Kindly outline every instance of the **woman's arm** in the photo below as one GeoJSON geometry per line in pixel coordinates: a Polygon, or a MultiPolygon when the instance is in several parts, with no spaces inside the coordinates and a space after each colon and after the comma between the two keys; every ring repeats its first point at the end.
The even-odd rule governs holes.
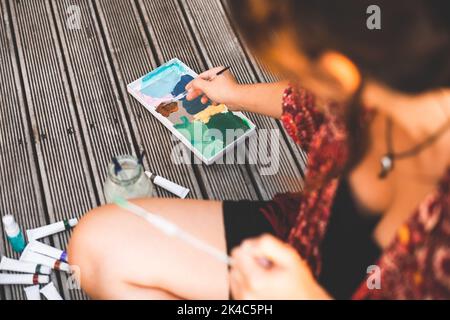
{"type": "Polygon", "coordinates": [[[282,115],[282,99],[284,91],[289,83],[283,82],[264,84],[240,85],[229,71],[217,77],[216,76],[217,72],[221,71],[224,67],[218,67],[207,71],[191,82],[186,88],[188,92],[187,100],[193,100],[203,95],[203,102],[206,103],[208,99],[218,103],[226,104],[232,111],[245,111],[264,115],[275,118],[280,119],[282,115]]]}
{"type": "Polygon", "coordinates": [[[187,99],[192,100],[202,96],[202,100],[205,104],[210,100],[219,103],[225,104],[233,111],[246,111],[260,114],[272,117],[281,120],[288,133],[294,141],[302,147],[304,151],[308,152],[310,144],[319,127],[324,123],[325,117],[323,113],[316,108],[316,98],[314,94],[302,88],[290,87],[288,82],[281,82],[266,84],[240,85],[230,72],[226,72],[220,76],[216,77],[217,72],[221,71],[224,68],[219,67],[207,71],[187,85],[188,94],[187,99]]]}
{"type": "Polygon", "coordinates": [[[282,99],[284,91],[288,86],[288,82],[278,82],[276,83],[270,83],[247,85],[241,85],[237,93],[237,101],[240,101],[239,105],[245,106],[244,111],[261,114],[267,116],[278,119],[280,119],[282,115],[282,99]]]}

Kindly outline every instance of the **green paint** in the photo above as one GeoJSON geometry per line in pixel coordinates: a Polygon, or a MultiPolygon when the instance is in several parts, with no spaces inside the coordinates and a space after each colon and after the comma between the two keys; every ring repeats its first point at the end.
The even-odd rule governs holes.
{"type": "Polygon", "coordinates": [[[180,119],[183,123],[174,125],[174,127],[178,130],[183,133],[183,134],[191,143],[200,142],[200,137],[203,138],[204,132],[205,132],[209,129],[201,122],[195,121],[194,122],[190,122],[188,118],[186,116],[182,116],[180,119]]]}
{"type": "Polygon", "coordinates": [[[222,140],[215,139],[208,134],[209,129],[206,125],[199,121],[190,122],[187,117],[184,116],[180,118],[183,123],[177,124],[174,126],[199,152],[207,158],[211,158],[218,153],[224,148],[224,144],[222,140]]]}
{"type": "Polygon", "coordinates": [[[250,130],[251,126],[247,120],[245,119],[240,118],[246,126],[247,126],[250,130]]]}
{"type": "Polygon", "coordinates": [[[233,130],[237,131],[238,130],[244,133],[250,129],[250,127],[247,122],[242,119],[231,112],[224,113],[220,113],[212,116],[207,124],[208,129],[213,129],[220,130],[225,139],[227,130],[233,130]]]}
{"type": "Polygon", "coordinates": [[[174,126],[189,142],[207,158],[213,157],[224,149],[227,145],[232,143],[247,132],[250,128],[249,124],[243,119],[235,115],[231,112],[217,114],[211,117],[207,125],[200,121],[196,121],[190,122],[186,116],[179,118],[183,122],[174,126]],[[232,141],[228,141],[225,145],[224,141],[227,137],[227,130],[232,130],[235,134],[232,141]]]}

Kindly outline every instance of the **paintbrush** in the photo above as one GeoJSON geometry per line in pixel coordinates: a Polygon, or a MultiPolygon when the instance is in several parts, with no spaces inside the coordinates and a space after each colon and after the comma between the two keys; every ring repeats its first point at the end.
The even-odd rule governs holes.
{"type": "Polygon", "coordinates": [[[232,259],[228,255],[214,247],[213,247],[192,235],[188,233],[171,222],[158,215],[151,213],[140,207],[120,197],[116,197],[113,202],[121,208],[142,218],[159,230],[169,236],[179,238],[197,249],[206,253],[223,263],[230,265],[232,264],[232,259]]]}
{"type": "MultiPolygon", "coordinates": [[[[172,103],[176,102],[185,98],[188,94],[188,93],[189,92],[185,91],[173,98],[160,104],[160,105],[165,106],[172,103]]],[[[227,71],[231,69],[231,66],[228,66],[217,72],[215,76],[209,79],[209,81],[213,81],[214,79],[223,74],[227,71]]]]}
{"type": "Polygon", "coordinates": [[[171,98],[171,99],[161,103],[160,106],[166,106],[172,103],[174,103],[185,98],[188,94],[186,90],[185,92],[181,93],[181,94],[176,96],[176,97],[171,98]]]}
{"type": "Polygon", "coordinates": [[[217,77],[221,75],[227,71],[231,69],[231,66],[227,66],[229,67],[226,67],[220,71],[216,73],[215,77],[214,77],[211,79],[209,80],[211,81],[215,79],[217,77]]]}

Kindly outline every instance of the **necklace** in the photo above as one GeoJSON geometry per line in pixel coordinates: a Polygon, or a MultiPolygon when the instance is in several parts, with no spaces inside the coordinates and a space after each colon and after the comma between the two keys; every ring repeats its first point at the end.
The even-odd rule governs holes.
{"type": "Polygon", "coordinates": [[[396,153],[394,150],[392,138],[393,123],[392,119],[388,117],[386,125],[386,137],[387,153],[381,159],[381,171],[379,175],[379,179],[385,179],[394,170],[395,166],[395,161],[403,159],[412,157],[419,154],[427,148],[434,144],[446,131],[450,129],[450,117],[448,120],[440,129],[421,143],[415,146],[408,150],[402,152],[396,153]]]}

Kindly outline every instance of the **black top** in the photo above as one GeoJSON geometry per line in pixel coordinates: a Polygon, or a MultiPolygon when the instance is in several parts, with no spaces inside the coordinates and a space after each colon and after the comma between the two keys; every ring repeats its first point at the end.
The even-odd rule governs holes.
{"type": "Polygon", "coordinates": [[[373,239],[374,230],[380,219],[380,217],[364,215],[359,212],[353,198],[347,180],[342,180],[338,189],[334,203],[332,208],[332,212],[327,231],[321,246],[322,262],[322,272],[320,276],[319,281],[324,288],[336,299],[350,299],[367,275],[367,268],[375,263],[381,255],[382,251],[373,239]]]}

